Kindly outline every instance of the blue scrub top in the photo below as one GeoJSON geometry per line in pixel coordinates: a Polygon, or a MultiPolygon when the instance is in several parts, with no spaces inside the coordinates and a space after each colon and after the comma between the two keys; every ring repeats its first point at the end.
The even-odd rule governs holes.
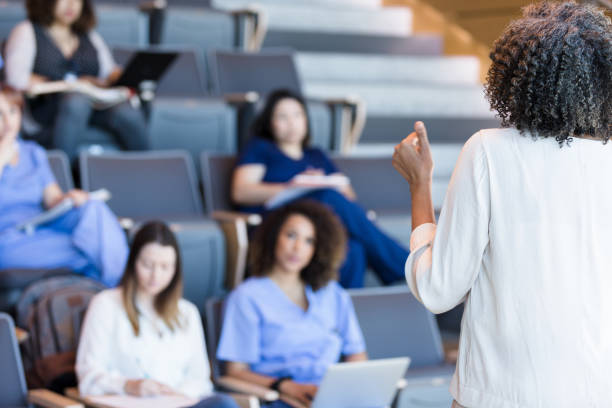
{"type": "Polygon", "coordinates": [[[33,142],[18,139],[19,159],[17,166],[6,165],[0,177],[0,231],[12,227],[37,215],[43,211],[43,195],[44,189],[56,181],[49,165],[47,155],[43,148],[33,142]]]}
{"type": "MultiPolygon", "coordinates": [[[[338,169],[325,153],[317,148],[305,148],[301,159],[296,160],[288,156],[284,153],[271,141],[257,137],[253,137],[249,142],[237,160],[237,166],[249,164],[260,164],[264,165],[266,169],[262,181],[270,183],[283,183],[289,181],[295,176],[309,169],[318,169],[322,170],[327,174],[337,173],[338,169]]],[[[244,211],[259,213],[263,212],[263,206],[245,206],[240,208],[244,211]]]]}
{"type": "Polygon", "coordinates": [[[248,363],[253,372],[274,377],[291,376],[297,382],[319,384],[329,365],[339,362],[341,355],[349,355],[365,352],[365,344],[349,294],[334,281],[315,292],[307,285],[306,294],[309,304],[306,312],[289,299],[276,283],[267,277],[250,277],[230,294],[226,302],[223,327],[217,354],[218,360],[248,363]]]}

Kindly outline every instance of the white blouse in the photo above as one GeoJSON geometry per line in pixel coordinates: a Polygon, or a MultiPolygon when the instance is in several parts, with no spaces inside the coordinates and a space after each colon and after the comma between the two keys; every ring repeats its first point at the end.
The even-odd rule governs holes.
{"type": "Polygon", "coordinates": [[[206,352],[200,315],[196,307],[184,299],[179,300],[179,311],[181,315],[182,328],[171,331],[157,315],[140,315],[140,335],[136,337],[123,306],[120,287],[103,291],[93,298],[87,311],[82,328],[76,363],[76,371],[79,382],[79,392],[83,395],[123,394],[126,380],[149,378],[167,385],[190,397],[200,399],[212,394],[212,386],[210,378],[210,368],[206,352]]]}
{"type": "MultiPolygon", "coordinates": [[[[37,49],[34,27],[30,21],[23,21],[12,30],[6,43],[5,56],[5,74],[7,84],[16,89],[23,90],[28,88],[35,60],[37,49]]],[[[111,52],[102,38],[97,32],[92,30],[88,35],[97,53],[100,68],[98,77],[105,80],[117,67],[111,52]]]]}
{"type": "Polygon", "coordinates": [[[458,402],[469,408],[612,407],[612,381],[609,371],[612,366],[612,162],[612,142],[604,146],[600,141],[574,139],[570,146],[561,148],[554,139],[534,139],[513,129],[489,129],[476,133],[465,145],[455,168],[438,224],[424,224],[415,229],[411,237],[411,253],[406,264],[406,277],[413,294],[432,312],[440,314],[466,299],[457,365],[450,392],[458,402]]]}

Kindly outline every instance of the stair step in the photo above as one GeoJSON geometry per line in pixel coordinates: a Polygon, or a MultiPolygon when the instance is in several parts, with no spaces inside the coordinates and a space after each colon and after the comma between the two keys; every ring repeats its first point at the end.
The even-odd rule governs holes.
{"type": "MultiPolygon", "coordinates": [[[[258,4],[267,14],[270,31],[287,31],[368,34],[372,35],[407,36],[412,33],[412,11],[405,7],[389,7],[374,9],[367,9],[315,7],[311,4],[297,4],[286,2],[258,4]]],[[[225,0],[221,2],[214,2],[215,8],[228,9],[233,9],[253,4],[242,0],[225,0]]]]}
{"type": "Polygon", "coordinates": [[[428,130],[428,137],[432,143],[453,144],[463,144],[468,138],[481,129],[496,128],[501,126],[499,119],[488,117],[475,117],[471,118],[461,117],[426,116],[425,115],[411,116],[398,116],[394,117],[384,116],[369,115],[359,144],[365,145],[387,143],[396,144],[413,131],[415,121],[420,120],[424,122],[428,130]]]}
{"type": "Polygon", "coordinates": [[[412,55],[439,56],[443,54],[443,40],[441,36],[432,34],[428,35],[401,36],[379,35],[347,33],[336,33],[301,31],[270,30],[267,34],[263,44],[263,48],[280,47],[288,47],[300,51],[309,52],[375,54],[400,55],[412,55]]]}
{"type": "MultiPolygon", "coordinates": [[[[348,7],[353,8],[361,8],[374,9],[382,7],[382,0],[291,0],[291,5],[308,6],[314,6],[324,8],[344,8],[348,7]]],[[[213,0],[209,2],[216,8],[223,7],[228,7],[228,4],[240,6],[251,4],[253,3],[251,2],[236,0],[213,0]]],[[[258,0],[256,4],[269,5],[286,5],[288,0],[258,0]]]]}
{"type": "Polygon", "coordinates": [[[297,68],[303,82],[332,81],[339,83],[357,82],[362,83],[376,82],[381,83],[389,83],[418,81],[445,84],[454,84],[477,85],[479,81],[480,63],[478,58],[470,56],[437,57],[415,56],[394,56],[351,54],[307,53],[301,52],[296,55],[297,68]]]}
{"type": "Polygon", "coordinates": [[[469,117],[479,117],[490,118],[494,116],[484,95],[484,88],[480,85],[448,85],[416,83],[397,85],[399,84],[388,84],[354,83],[344,84],[333,81],[314,81],[304,83],[305,92],[306,96],[322,98],[336,98],[351,95],[359,96],[366,102],[369,115],[395,116],[469,117]]]}

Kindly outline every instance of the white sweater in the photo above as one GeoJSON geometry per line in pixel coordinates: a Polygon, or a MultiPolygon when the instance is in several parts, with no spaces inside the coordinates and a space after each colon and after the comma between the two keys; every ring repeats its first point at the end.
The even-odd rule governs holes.
{"type": "Polygon", "coordinates": [[[136,337],[123,306],[120,287],[103,291],[93,298],[86,314],[82,328],[76,363],[76,370],[79,383],[79,392],[83,395],[123,394],[126,380],[149,378],[165,384],[190,397],[200,399],[210,395],[212,391],[209,362],[207,358],[200,315],[196,307],[184,299],[179,300],[179,309],[183,325],[181,329],[170,330],[158,316],[139,317],[140,335],[136,337]]]}
{"type": "Polygon", "coordinates": [[[574,139],[570,147],[560,148],[554,139],[533,140],[514,129],[491,129],[478,132],[466,143],[454,171],[437,228],[432,224],[423,224],[414,230],[411,239],[411,254],[406,263],[406,277],[413,293],[427,308],[436,313],[446,311],[466,298],[457,366],[450,392],[460,404],[472,408],[607,408],[612,407],[612,380],[609,371],[612,365],[612,142],[604,146],[600,141],[574,139]]]}

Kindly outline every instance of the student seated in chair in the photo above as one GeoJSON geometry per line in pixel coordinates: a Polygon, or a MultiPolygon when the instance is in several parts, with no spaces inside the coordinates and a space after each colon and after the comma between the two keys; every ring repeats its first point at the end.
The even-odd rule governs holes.
{"type": "MultiPolygon", "coordinates": [[[[26,0],[25,5],[29,19],[21,23],[12,30],[6,45],[6,80],[12,87],[25,91],[32,91],[36,85],[53,81],[81,82],[104,88],[110,86],[120,77],[122,70],[117,66],[107,45],[95,30],[96,18],[92,0],[26,0]]],[[[89,98],[77,92],[41,95],[28,101],[28,106],[33,118],[42,128],[43,140],[50,137],[50,145],[66,152],[72,162],[78,156],[78,148],[86,129],[90,123],[109,131],[117,138],[116,142],[123,148],[129,150],[144,150],[148,148],[146,120],[143,112],[126,102],[104,110],[94,109],[89,98]]]]}
{"type": "MultiPolygon", "coordinates": [[[[324,206],[314,201],[304,200],[284,207],[270,214],[258,228],[252,241],[249,263],[252,276],[236,288],[227,299],[222,330],[217,357],[226,363],[226,375],[279,391],[281,396],[287,396],[307,405],[316,393],[318,384],[329,366],[339,361],[360,361],[366,359],[365,344],[350,297],[334,279],[344,256],[346,241],[344,229],[338,218],[324,206]]],[[[273,407],[285,407],[285,402],[274,402],[273,407]]]]}
{"type": "MultiPolygon", "coordinates": [[[[260,213],[264,211],[264,203],[278,194],[294,187],[318,185],[312,177],[305,184],[303,176],[342,176],[331,160],[322,150],[309,146],[310,133],[305,102],[299,95],[287,90],[279,90],[270,95],[262,112],[253,125],[254,136],[239,157],[233,177],[232,198],[244,211],[260,213]]],[[[309,198],[323,203],[331,207],[342,222],[348,233],[348,242],[346,259],[339,271],[339,281],[344,288],[363,287],[366,268],[368,263],[386,285],[404,279],[404,264],[409,252],[377,227],[369,218],[356,201],[356,196],[349,183],[335,188],[323,188],[327,184],[320,184],[321,189],[312,192],[301,198],[309,198]]]]}
{"type": "Polygon", "coordinates": [[[115,394],[142,397],[165,395],[181,395],[200,401],[194,408],[238,408],[233,400],[227,396],[213,393],[201,319],[197,308],[182,297],[183,284],[180,257],[176,238],[165,224],[158,222],[151,222],[144,225],[134,237],[126,269],[119,287],[101,292],[92,299],[84,320],[77,356],[76,367],[80,394],[84,396],[115,394]]]}
{"type": "Polygon", "coordinates": [[[23,105],[21,94],[0,83],[0,269],[41,269],[66,268],[101,281],[113,287],[119,281],[126,261],[128,249],[126,238],[116,218],[107,206],[99,200],[89,200],[86,191],[73,190],[65,194],[61,191],[50,168],[45,151],[34,142],[22,140],[19,136],[23,105]],[[71,198],[76,208],[32,231],[16,228],[20,224],[28,221],[60,203],[67,198],[71,198]]]}

